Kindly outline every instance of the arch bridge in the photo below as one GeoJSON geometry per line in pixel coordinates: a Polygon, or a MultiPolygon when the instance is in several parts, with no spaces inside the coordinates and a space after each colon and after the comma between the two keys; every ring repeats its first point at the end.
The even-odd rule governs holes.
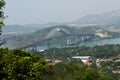
{"type": "Polygon", "coordinates": [[[77,37],[86,36],[96,36],[93,34],[89,34],[85,33],[81,34],[75,34],[71,33],[67,30],[63,28],[55,28],[51,30],[48,34],[49,35],[47,35],[41,40],[30,44],[22,47],[19,49],[26,49],[31,47],[35,49],[33,50],[38,50],[35,48],[45,42],[48,42],[48,46],[49,45],[49,41],[52,39],[56,38],[57,37],[65,36],[67,39],[67,41],[66,41],[68,45],[71,44],[71,41],[69,37],[73,36],[77,37]],[[55,35],[59,32],[63,34],[61,35],[55,35]]]}

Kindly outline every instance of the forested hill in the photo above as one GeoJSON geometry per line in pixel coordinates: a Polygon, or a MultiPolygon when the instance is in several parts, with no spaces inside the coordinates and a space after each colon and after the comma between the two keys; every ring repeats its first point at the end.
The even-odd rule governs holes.
{"type": "Polygon", "coordinates": [[[82,24],[108,24],[119,23],[120,21],[120,9],[118,10],[116,10],[105,13],[92,15],[87,15],[83,17],[82,17],[79,19],[73,22],[73,23],[82,24]]]}
{"type": "Polygon", "coordinates": [[[101,73],[102,69],[101,70],[84,65],[83,65],[79,63],[73,63],[69,62],[55,65],[49,65],[45,60],[45,58],[40,57],[34,54],[32,54],[28,52],[19,50],[20,49],[12,50],[4,49],[0,48],[0,80],[115,80],[113,79],[112,79],[111,75],[108,74],[108,72],[105,76],[103,72],[102,71],[101,73]]]}
{"type": "MultiPolygon", "coordinates": [[[[89,27],[79,28],[71,27],[63,25],[61,26],[56,26],[45,28],[40,29],[30,34],[18,35],[12,35],[5,38],[5,39],[7,43],[5,44],[12,46],[18,47],[29,44],[34,42],[39,41],[46,37],[49,33],[50,31],[56,28],[62,28],[70,32],[71,33],[86,33],[86,32],[90,33],[94,33],[95,31],[96,30],[100,28],[98,27],[89,27]]],[[[62,35],[62,33],[59,33],[59,32],[54,35],[58,36],[56,35],[62,35]]],[[[61,37],[60,39],[62,40],[61,37]]]]}
{"type": "Polygon", "coordinates": [[[32,43],[38,41],[42,40],[42,39],[46,37],[44,36],[47,36],[51,30],[52,30],[57,27],[59,28],[63,28],[69,31],[70,32],[75,32],[77,29],[66,26],[53,26],[55,27],[50,27],[38,29],[38,30],[30,34],[16,35],[11,35],[7,37],[5,37],[5,40],[8,42],[6,44],[11,46],[15,46],[18,47],[32,43]]]}
{"type": "MultiPolygon", "coordinates": [[[[115,36],[115,35],[119,36],[118,34],[112,33],[110,32],[106,29],[102,27],[96,26],[91,26],[81,27],[75,26],[77,27],[72,27],[64,25],[58,25],[60,26],[56,26],[44,28],[39,29],[36,31],[30,34],[16,35],[10,35],[4,38],[4,39],[7,43],[4,45],[9,45],[9,46],[17,48],[23,46],[21,47],[28,45],[32,43],[37,42],[44,39],[47,35],[48,36],[49,33],[56,28],[61,28],[69,32],[75,34],[73,33],[78,34],[87,34],[85,33],[91,34],[95,34],[96,32],[96,31],[100,30],[100,31],[109,33],[109,35],[115,36]]],[[[52,44],[59,43],[61,44],[62,42],[63,44],[66,43],[66,37],[58,37],[51,41],[52,42],[54,43],[52,44]]],[[[62,35],[64,34],[58,31],[59,32],[53,34],[56,36],[62,35]]],[[[89,38],[92,39],[94,38],[89,38]]]]}
{"type": "Polygon", "coordinates": [[[6,26],[2,28],[3,32],[3,34],[9,34],[14,32],[15,33],[21,33],[22,34],[34,32],[36,30],[42,28],[41,25],[33,24],[29,24],[25,25],[4,25],[6,26]]]}

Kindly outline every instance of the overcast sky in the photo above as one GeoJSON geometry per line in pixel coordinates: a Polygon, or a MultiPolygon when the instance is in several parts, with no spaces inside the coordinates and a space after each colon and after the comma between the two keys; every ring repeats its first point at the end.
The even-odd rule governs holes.
{"type": "Polygon", "coordinates": [[[120,0],[4,0],[6,1],[5,14],[6,15],[9,17],[5,20],[6,24],[42,24],[52,22],[70,22],[78,19],[83,16],[90,14],[96,14],[103,13],[114,10],[120,9],[120,0]]]}

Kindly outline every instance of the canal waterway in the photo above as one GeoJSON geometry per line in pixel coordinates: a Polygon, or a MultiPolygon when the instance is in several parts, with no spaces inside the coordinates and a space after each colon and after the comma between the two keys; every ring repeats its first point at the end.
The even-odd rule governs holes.
{"type": "MultiPolygon", "coordinates": [[[[97,41],[89,42],[82,42],[78,44],[69,46],[57,44],[58,45],[52,45],[52,43],[50,47],[53,48],[60,48],[69,47],[82,46],[88,46],[92,47],[97,45],[101,45],[114,44],[120,44],[120,38],[116,38],[112,39],[105,39],[97,41]]],[[[39,51],[44,51],[42,50],[48,49],[48,46],[40,46],[38,47],[39,51]]]]}

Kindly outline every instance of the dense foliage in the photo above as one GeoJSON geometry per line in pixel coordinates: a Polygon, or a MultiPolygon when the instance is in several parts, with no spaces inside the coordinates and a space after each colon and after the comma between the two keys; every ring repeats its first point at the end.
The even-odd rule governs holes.
{"type": "Polygon", "coordinates": [[[42,55],[45,54],[43,55],[49,57],[47,58],[57,57],[64,60],[65,59],[66,59],[73,56],[92,56],[98,58],[108,58],[118,56],[120,52],[120,45],[118,44],[116,45],[105,45],[90,47],[86,46],[76,47],[60,48],[53,48],[46,50],[43,52],[38,52],[38,55],[42,55]]]}
{"type": "Polygon", "coordinates": [[[61,60],[68,62],[71,57],[76,56],[91,56],[93,57],[93,61],[92,61],[93,63],[92,68],[93,66],[96,70],[98,68],[102,69],[105,76],[106,74],[106,72],[113,77],[114,77],[114,80],[116,80],[120,78],[119,73],[119,72],[117,74],[117,72],[114,74],[113,75],[112,71],[118,71],[120,70],[120,66],[119,68],[120,62],[120,45],[118,44],[114,45],[105,45],[90,47],[86,46],[78,47],[73,47],[58,49],[60,48],[53,48],[46,50],[42,52],[38,52],[38,55],[45,56],[47,58],[52,58],[54,57],[61,60]],[[99,61],[99,66],[97,66],[97,68],[96,67],[96,63],[98,59],[99,61]]]}
{"type": "Polygon", "coordinates": [[[45,58],[41,58],[35,55],[30,54],[32,53],[22,51],[17,49],[12,51],[11,51],[7,49],[0,49],[0,80],[44,80],[44,79],[48,74],[50,69],[48,68],[50,68],[46,63],[44,59],[45,58]]]}
{"type": "Polygon", "coordinates": [[[37,56],[28,52],[22,51],[18,49],[13,50],[3,49],[1,47],[0,52],[0,80],[113,80],[109,76],[103,75],[99,69],[95,69],[91,67],[83,65],[78,63],[74,63],[66,62],[54,65],[49,65],[46,63],[44,58],[37,56]]]}
{"type": "MultiPolygon", "coordinates": [[[[4,17],[5,19],[3,9],[5,5],[5,1],[4,0],[0,0],[0,36],[2,32],[2,29],[1,29],[4,24],[3,21],[4,17]]],[[[3,43],[0,38],[0,47],[2,43],[3,45],[3,43]]]]}
{"type": "Polygon", "coordinates": [[[110,75],[103,75],[103,73],[98,69],[93,68],[89,66],[82,65],[78,63],[59,63],[61,64],[56,64],[53,69],[54,71],[55,69],[55,74],[58,74],[54,76],[56,78],[54,80],[58,79],[59,80],[112,80],[112,76],[111,78],[110,75]]]}
{"type": "Polygon", "coordinates": [[[5,1],[4,0],[0,0],[0,30],[3,25],[4,25],[3,21],[4,17],[5,19],[3,9],[5,5],[5,1]]]}

